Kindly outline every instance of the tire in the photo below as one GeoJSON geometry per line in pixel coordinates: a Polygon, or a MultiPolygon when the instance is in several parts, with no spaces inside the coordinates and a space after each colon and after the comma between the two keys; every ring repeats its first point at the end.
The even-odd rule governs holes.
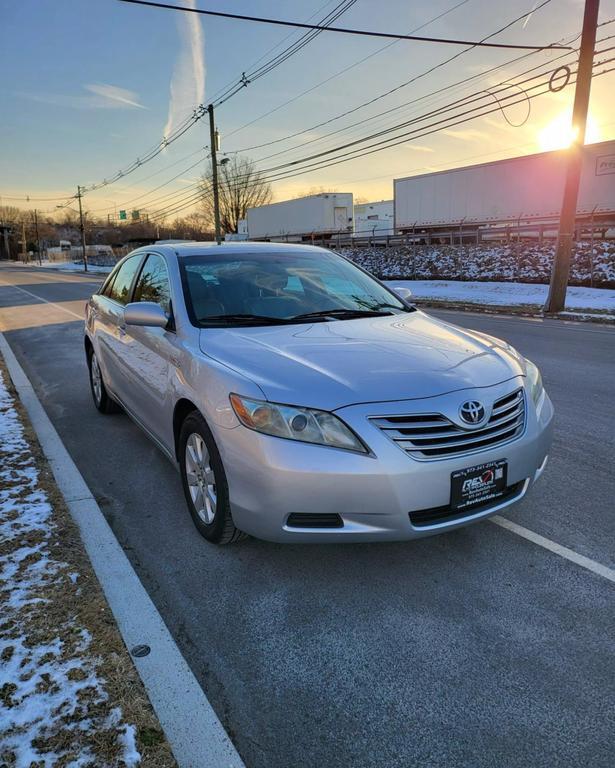
{"type": "Polygon", "coordinates": [[[212,434],[204,419],[198,411],[193,411],[184,421],[181,427],[179,438],[179,459],[183,490],[192,519],[199,533],[210,542],[220,545],[234,543],[247,537],[244,533],[235,527],[230,508],[228,484],[222,461],[212,434]]]}
{"type": "Polygon", "coordinates": [[[108,395],[94,349],[90,349],[88,356],[88,366],[90,385],[92,395],[95,405],[99,412],[106,414],[117,413],[120,409],[119,405],[108,395]]]}

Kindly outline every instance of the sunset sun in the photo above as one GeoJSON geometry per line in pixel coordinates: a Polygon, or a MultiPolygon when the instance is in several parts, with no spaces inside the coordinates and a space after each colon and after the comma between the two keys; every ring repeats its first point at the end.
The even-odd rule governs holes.
{"type": "MultiPolygon", "coordinates": [[[[570,146],[575,137],[575,132],[571,125],[571,119],[569,113],[561,113],[554,118],[539,131],[537,139],[538,144],[541,151],[548,151],[552,150],[563,149],[570,146]]],[[[593,143],[600,140],[600,131],[593,117],[588,115],[585,143],[593,143]]]]}

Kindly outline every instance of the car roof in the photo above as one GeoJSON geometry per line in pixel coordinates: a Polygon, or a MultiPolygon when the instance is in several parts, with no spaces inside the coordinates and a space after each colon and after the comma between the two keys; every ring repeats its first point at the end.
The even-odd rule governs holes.
{"type": "Polygon", "coordinates": [[[169,255],[173,254],[180,258],[204,254],[205,250],[220,248],[225,255],[257,253],[263,253],[280,254],[300,251],[313,253],[318,252],[330,252],[326,249],[318,246],[313,246],[306,244],[300,244],[242,241],[228,241],[219,243],[208,241],[206,242],[194,242],[159,244],[146,247],[142,250],[155,250],[169,255]]]}

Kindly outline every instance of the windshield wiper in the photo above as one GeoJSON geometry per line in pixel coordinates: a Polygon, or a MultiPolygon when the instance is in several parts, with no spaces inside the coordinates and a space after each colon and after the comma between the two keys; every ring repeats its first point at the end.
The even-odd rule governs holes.
{"type": "Polygon", "coordinates": [[[361,309],[356,309],[340,308],[336,309],[323,310],[297,315],[292,318],[293,321],[314,319],[331,317],[337,319],[350,319],[366,317],[375,317],[388,316],[394,313],[389,311],[385,311],[361,309]]]}
{"type": "Polygon", "coordinates": [[[271,325],[287,324],[289,320],[270,316],[254,314],[225,314],[223,315],[217,315],[200,318],[199,321],[202,324],[214,323],[216,326],[228,324],[271,325]]]}

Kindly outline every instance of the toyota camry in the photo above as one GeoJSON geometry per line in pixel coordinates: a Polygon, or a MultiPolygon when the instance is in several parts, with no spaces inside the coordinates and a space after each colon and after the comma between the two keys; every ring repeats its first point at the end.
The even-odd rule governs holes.
{"type": "Polygon", "coordinates": [[[302,542],[404,540],[442,532],[485,518],[523,499],[546,467],[552,436],[553,408],[536,366],[504,341],[433,318],[411,305],[408,290],[396,293],[339,254],[312,246],[247,242],[163,244],[137,249],[119,262],[86,307],[85,350],[94,404],[105,415],[121,407],[178,467],[188,508],[198,531],[212,543],[231,543],[246,534],[269,540],[302,542]]]}

